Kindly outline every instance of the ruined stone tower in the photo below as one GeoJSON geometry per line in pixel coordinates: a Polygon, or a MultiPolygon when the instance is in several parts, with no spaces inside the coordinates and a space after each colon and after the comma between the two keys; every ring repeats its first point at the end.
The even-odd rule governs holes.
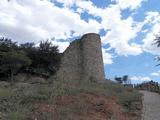
{"type": "Polygon", "coordinates": [[[99,35],[94,33],[88,33],[90,34],[86,34],[80,39],[76,40],[71,43],[70,44],[68,48],[64,51],[61,62],[60,69],[57,71],[56,76],[57,79],[68,80],[86,80],[91,79],[91,78],[101,82],[105,79],[103,62],[102,55],[101,44],[101,40],[99,35]]]}

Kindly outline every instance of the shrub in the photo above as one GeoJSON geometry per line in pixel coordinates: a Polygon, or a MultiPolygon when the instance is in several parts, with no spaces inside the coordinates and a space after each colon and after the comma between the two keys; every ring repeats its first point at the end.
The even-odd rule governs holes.
{"type": "Polygon", "coordinates": [[[9,113],[8,112],[7,119],[10,120],[26,120],[27,116],[26,113],[21,112],[23,111],[15,111],[17,112],[14,111],[9,113]]]}

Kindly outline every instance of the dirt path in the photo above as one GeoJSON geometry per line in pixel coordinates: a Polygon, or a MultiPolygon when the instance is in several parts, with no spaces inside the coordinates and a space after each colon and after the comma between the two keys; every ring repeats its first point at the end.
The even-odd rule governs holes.
{"type": "Polygon", "coordinates": [[[160,95],[159,95],[155,93],[144,91],[139,91],[144,94],[143,99],[143,111],[142,120],[160,120],[160,95]]]}

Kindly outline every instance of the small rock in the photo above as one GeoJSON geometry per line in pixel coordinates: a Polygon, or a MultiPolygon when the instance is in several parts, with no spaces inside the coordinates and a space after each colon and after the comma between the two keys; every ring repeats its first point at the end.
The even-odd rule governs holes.
{"type": "Polygon", "coordinates": [[[5,116],[1,111],[0,113],[0,120],[4,120],[4,116],[5,116]]]}

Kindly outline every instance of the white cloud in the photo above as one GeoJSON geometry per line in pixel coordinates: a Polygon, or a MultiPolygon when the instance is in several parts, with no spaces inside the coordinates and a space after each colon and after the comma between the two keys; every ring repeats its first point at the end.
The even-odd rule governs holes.
{"type": "Polygon", "coordinates": [[[155,73],[151,73],[152,76],[160,76],[160,73],[159,73],[153,72],[155,73]]]}
{"type": "MultiPolygon", "coordinates": [[[[136,37],[138,32],[140,32],[143,25],[142,23],[135,22],[132,17],[129,17],[125,19],[123,19],[121,13],[122,13],[121,9],[131,8],[131,10],[134,10],[141,6],[142,2],[146,0],[133,0],[135,1],[129,0],[114,0],[118,4],[110,5],[109,7],[103,8],[97,8],[91,1],[79,0],[76,1],[72,0],[72,4],[75,4],[78,8],[78,12],[82,13],[85,12],[86,12],[96,17],[102,18],[101,19],[101,27],[105,30],[109,30],[109,31],[104,37],[103,35],[102,42],[103,44],[107,44],[109,43],[111,48],[115,49],[115,52],[119,54],[120,55],[138,55],[142,53],[143,52],[140,45],[135,44],[134,42],[130,44],[129,43],[130,41],[136,37]]],[[[62,3],[66,4],[66,1],[58,0],[62,3]]]]}
{"type": "Polygon", "coordinates": [[[155,72],[151,73],[151,76],[156,76],[156,77],[160,76],[160,71],[155,72]]]}
{"type": "Polygon", "coordinates": [[[0,3],[0,18],[2,18],[0,22],[0,34],[4,36],[9,37],[15,40],[17,40],[21,42],[26,41],[36,41],[47,38],[54,37],[57,39],[66,39],[72,37],[72,32],[74,32],[74,35],[81,35],[88,32],[94,32],[98,33],[100,28],[100,24],[95,20],[90,20],[87,22],[81,19],[79,14],[74,12],[68,8],[64,7],[65,8],[60,8],[56,6],[52,3],[46,0],[42,1],[38,0],[29,0],[25,1],[15,0],[8,2],[5,0],[1,0],[0,3]]]}
{"type": "Polygon", "coordinates": [[[148,12],[145,20],[145,23],[149,24],[153,27],[151,27],[149,32],[148,32],[143,40],[144,43],[143,48],[146,52],[149,52],[156,55],[160,55],[160,48],[157,47],[154,43],[155,35],[158,34],[159,34],[160,30],[159,28],[160,24],[160,13],[156,12],[148,12]]]}
{"type": "Polygon", "coordinates": [[[138,32],[140,32],[141,28],[142,28],[142,24],[140,23],[135,22],[132,17],[130,17],[126,19],[125,20],[121,18],[120,10],[118,8],[114,7],[113,7],[109,9],[106,17],[105,15],[102,22],[103,26],[106,26],[106,29],[109,29],[109,32],[103,37],[102,38],[102,42],[105,44],[109,43],[111,48],[114,48],[116,53],[118,53],[120,55],[138,55],[142,53],[142,51],[141,47],[133,42],[130,45],[129,42],[136,37],[138,32]],[[112,14],[115,13],[114,15],[112,14]],[[118,11],[120,12],[117,12],[118,11]],[[111,16],[113,17],[110,17],[111,16]]]}
{"type": "Polygon", "coordinates": [[[62,3],[63,3],[64,6],[71,6],[77,1],[81,1],[79,0],[52,0],[53,2],[56,1],[62,3]]]}
{"type": "Polygon", "coordinates": [[[113,1],[117,3],[121,9],[127,9],[128,8],[132,10],[135,9],[137,9],[137,7],[140,7],[142,2],[147,0],[111,0],[113,3],[113,1]]]}
{"type": "Polygon", "coordinates": [[[132,82],[137,83],[141,83],[147,81],[151,81],[151,78],[147,76],[133,76],[130,78],[132,82]]]}
{"type": "Polygon", "coordinates": [[[56,40],[52,41],[52,44],[56,46],[58,46],[58,48],[60,52],[60,53],[64,52],[67,47],[68,47],[70,43],[66,41],[65,42],[57,41],[59,40],[56,40]]]}
{"type": "Polygon", "coordinates": [[[110,54],[108,53],[107,52],[103,47],[102,50],[103,60],[104,64],[112,64],[113,62],[112,58],[114,57],[110,54]]]}
{"type": "MultiPolygon", "coordinates": [[[[92,32],[99,33],[101,28],[108,32],[102,37],[102,41],[103,45],[109,44],[111,49],[114,49],[118,55],[138,55],[143,52],[141,46],[132,41],[137,35],[137,33],[141,31],[143,24],[135,21],[131,16],[127,18],[122,18],[122,10],[128,8],[132,11],[135,11],[141,5],[144,0],[111,0],[116,2],[116,4],[111,4],[107,7],[103,8],[96,7],[90,0],[86,1],[86,0],[42,0],[44,1],[36,0],[29,0],[25,1],[17,0],[13,0],[9,2],[6,0],[0,0],[0,36],[5,36],[17,41],[21,42],[32,41],[37,42],[40,40],[53,37],[57,40],[58,39],[66,39],[76,37],[81,35],[85,33],[92,32]],[[101,21],[98,21],[92,18],[87,22],[81,18],[81,13],[86,12],[93,16],[101,19],[101,21]],[[54,4],[54,1],[62,3],[64,7],[59,7],[54,4]],[[76,5],[77,9],[75,10],[71,9],[72,5],[76,5]]],[[[103,50],[104,63],[108,64],[112,64],[112,59],[113,59],[112,55],[106,52],[103,47],[103,50]]],[[[54,44],[59,45],[60,51],[64,51],[64,49],[68,46],[69,42],[61,42],[55,41],[54,44]]]]}
{"type": "MultiPolygon", "coordinates": [[[[142,23],[135,22],[132,17],[129,17],[125,19],[123,19],[121,14],[122,12],[120,7],[118,6],[123,2],[119,1],[119,3],[117,0],[117,4],[113,5],[108,6],[110,7],[104,8],[98,8],[90,1],[84,1],[83,0],[80,2],[81,1],[75,2],[75,3],[79,8],[81,12],[87,12],[93,16],[101,18],[102,21],[101,22],[102,28],[105,30],[109,30],[109,31],[102,39],[103,44],[107,44],[109,43],[111,48],[115,49],[116,53],[117,53],[120,55],[138,55],[142,53],[142,50],[140,46],[135,44],[136,43],[129,44],[130,41],[136,37],[138,32],[140,32],[143,25],[142,23]]],[[[140,6],[143,0],[134,0],[137,2],[126,2],[129,0],[121,0],[126,3],[126,7],[129,7],[134,6],[131,8],[135,9],[139,6],[140,6]]]]}

